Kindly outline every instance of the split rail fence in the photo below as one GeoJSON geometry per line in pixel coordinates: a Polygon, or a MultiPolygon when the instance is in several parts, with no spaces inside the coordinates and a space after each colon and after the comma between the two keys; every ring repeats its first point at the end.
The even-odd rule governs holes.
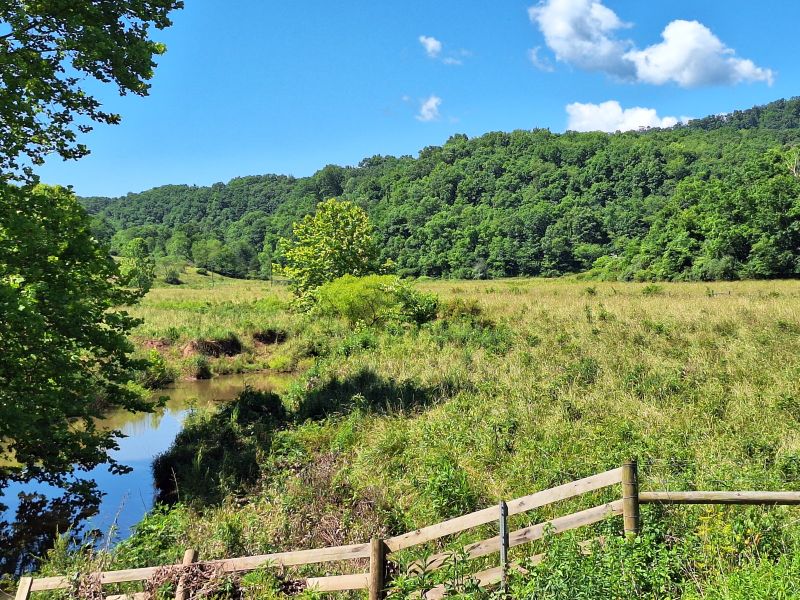
{"type": "MultiPolygon", "coordinates": [[[[500,553],[500,566],[476,573],[472,576],[483,588],[503,583],[509,570],[521,568],[519,563],[508,563],[508,549],[539,540],[547,535],[558,534],[602,521],[609,517],[622,515],[625,535],[639,534],[641,523],[639,505],[645,503],[676,504],[727,504],[800,505],[800,492],[715,491],[639,492],[637,466],[635,461],[628,461],[621,467],[542,491],[488,508],[386,539],[373,538],[369,543],[197,562],[197,552],[191,549],[186,551],[181,566],[200,565],[226,573],[242,573],[266,567],[280,568],[369,558],[369,571],[352,574],[305,578],[301,583],[320,592],[335,592],[351,590],[369,590],[369,600],[384,598],[389,568],[389,557],[400,551],[495,522],[499,522],[499,535],[465,546],[463,555],[468,559],[483,557],[496,553],[500,553]],[[507,518],[614,485],[621,485],[621,497],[617,500],[509,532],[507,518]]],[[[38,578],[21,577],[15,600],[27,600],[33,592],[68,589],[73,586],[73,580],[66,576],[38,578]]],[[[105,585],[150,580],[163,566],[149,567],[96,573],[101,585],[105,585]]],[[[413,563],[412,568],[429,571],[441,568],[453,553],[444,552],[430,557],[424,563],[413,563]]],[[[142,600],[148,597],[146,593],[106,595],[104,600],[142,600]]],[[[427,600],[444,597],[444,586],[438,586],[424,593],[427,600]]],[[[187,600],[187,593],[179,579],[175,600],[187,600]]],[[[529,565],[543,560],[543,554],[528,557],[529,565]]]]}

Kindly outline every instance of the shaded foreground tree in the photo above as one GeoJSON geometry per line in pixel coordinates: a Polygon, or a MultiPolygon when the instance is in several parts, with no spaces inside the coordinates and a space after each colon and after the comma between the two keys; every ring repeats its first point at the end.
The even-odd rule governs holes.
{"type": "Polygon", "coordinates": [[[92,490],[74,477],[76,469],[86,470],[107,462],[113,472],[126,470],[107,454],[116,447],[115,432],[99,429],[94,421],[108,409],[149,410],[151,405],[129,384],[141,362],[131,358],[132,346],[126,335],[137,322],[119,307],[135,302],[142,292],[122,286],[117,267],[105,248],[92,237],[90,220],[71,192],[61,187],[38,186],[28,191],[0,184],[0,349],[0,456],[13,457],[14,462],[0,461],[0,490],[10,481],[39,481],[88,493],[92,490]]]}
{"type": "Polygon", "coordinates": [[[150,28],[164,29],[170,25],[169,12],[184,5],[181,0],[37,0],[6,0],[0,4],[0,140],[0,180],[23,179],[29,181],[33,178],[33,166],[42,164],[47,154],[55,153],[66,159],[77,159],[89,153],[87,147],[77,142],[77,134],[89,131],[91,122],[114,124],[120,121],[119,115],[103,111],[99,101],[86,91],[82,83],[88,75],[99,81],[116,83],[121,94],[147,95],[155,64],[153,58],[165,52],[165,46],[149,38],[150,28]]]}

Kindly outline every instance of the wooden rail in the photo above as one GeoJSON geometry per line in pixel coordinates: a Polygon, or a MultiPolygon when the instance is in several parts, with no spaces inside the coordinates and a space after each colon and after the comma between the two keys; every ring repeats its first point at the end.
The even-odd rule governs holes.
{"type": "MultiPolygon", "coordinates": [[[[501,527],[501,534],[466,546],[464,550],[468,559],[483,557],[517,546],[540,540],[548,533],[557,534],[593,524],[610,517],[622,515],[625,534],[636,535],[640,530],[639,505],[645,503],[678,504],[723,504],[800,505],[800,492],[718,491],[640,492],[636,461],[628,461],[620,467],[503,503],[502,516],[497,507],[488,508],[383,540],[376,538],[367,543],[198,562],[195,550],[187,550],[181,563],[175,566],[178,579],[175,600],[189,600],[182,572],[194,565],[209,567],[223,573],[239,573],[266,567],[277,568],[369,558],[370,572],[320,577],[309,577],[301,581],[309,588],[324,592],[368,589],[370,600],[384,599],[389,556],[402,550],[499,521],[505,524],[505,518],[615,485],[621,485],[621,499],[509,532],[501,527]]],[[[39,578],[21,577],[14,600],[27,600],[33,592],[72,588],[74,579],[64,576],[39,578]]],[[[163,566],[100,572],[98,581],[103,585],[150,580],[163,566]]],[[[476,573],[473,577],[483,586],[495,585],[504,579],[504,568],[519,569],[519,564],[502,562],[501,566],[476,573]]],[[[425,561],[412,563],[410,573],[440,569],[453,553],[439,553],[425,561]]],[[[138,593],[106,596],[105,600],[144,600],[148,594],[138,593]]],[[[424,598],[441,598],[445,590],[441,586],[427,592],[424,598]]],[[[543,559],[541,554],[532,558],[534,564],[543,559]]]]}
{"type": "Polygon", "coordinates": [[[643,492],[639,494],[639,503],[680,504],[721,504],[744,505],[800,505],[800,492],[727,491],[681,491],[677,492],[660,491],[656,492],[643,492]]]}

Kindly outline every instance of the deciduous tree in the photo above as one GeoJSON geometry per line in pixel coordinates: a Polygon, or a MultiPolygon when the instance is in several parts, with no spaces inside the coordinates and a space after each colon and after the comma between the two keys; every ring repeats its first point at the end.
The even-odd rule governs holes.
{"type": "Polygon", "coordinates": [[[90,131],[92,122],[113,124],[120,122],[120,115],[103,110],[99,101],[88,92],[84,83],[88,76],[102,82],[115,82],[121,95],[129,93],[146,96],[155,65],[154,57],[165,52],[165,45],[150,39],[150,28],[163,29],[170,25],[169,12],[184,5],[181,0],[36,0],[6,0],[0,4],[0,100],[0,180],[21,179],[30,181],[33,177],[33,166],[41,164],[47,154],[55,153],[66,159],[80,158],[88,153],[88,148],[77,140],[78,133],[90,131]]]}

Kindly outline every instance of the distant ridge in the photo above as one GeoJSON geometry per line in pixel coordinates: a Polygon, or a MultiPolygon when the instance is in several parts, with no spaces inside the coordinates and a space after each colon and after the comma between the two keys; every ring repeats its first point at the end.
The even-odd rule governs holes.
{"type": "Polygon", "coordinates": [[[279,175],[246,176],[210,186],[167,185],[119,198],[83,198],[82,203],[95,217],[95,232],[118,250],[132,237],[145,237],[155,255],[177,254],[202,266],[236,277],[268,275],[279,237],[290,235],[292,223],[312,211],[319,201],[336,196],[356,202],[369,212],[385,255],[403,275],[445,277],[551,276],[590,270],[593,276],[616,279],[729,279],[757,277],[794,277],[800,274],[799,185],[785,166],[800,139],[800,97],[701,119],[671,128],[612,134],[571,132],[556,134],[543,130],[488,133],[471,139],[458,133],[441,146],[425,147],[417,157],[373,156],[353,167],[329,165],[305,179],[279,175]]]}

